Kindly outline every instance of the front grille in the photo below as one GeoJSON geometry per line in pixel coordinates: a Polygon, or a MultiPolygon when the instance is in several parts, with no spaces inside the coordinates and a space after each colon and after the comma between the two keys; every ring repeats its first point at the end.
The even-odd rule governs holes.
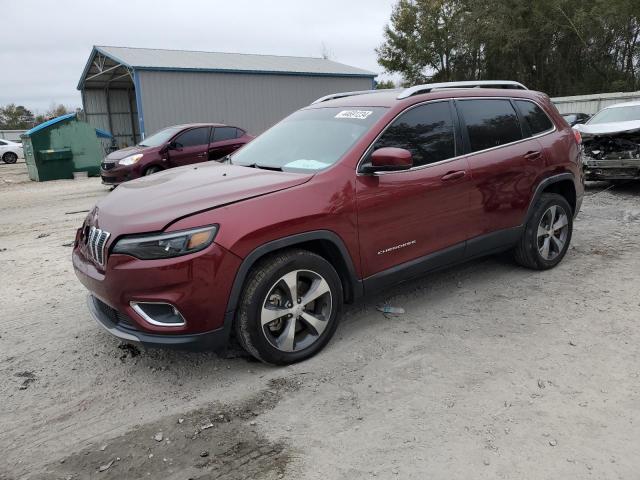
{"type": "Polygon", "coordinates": [[[113,323],[132,330],[137,330],[137,329],[131,318],[108,305],[97,298],[93,297],[94,304],[99,311],[104,315],[113,323]]]}
{"type": "Polygon", "coordinates": [[[87,247],[89,254],[99,265],[104,266],[105,260],[106,243],[110,235],[110,233],[92,226],[89,231],[86,241],[87,247]]]}
{"type": "Polygon", "coordinates": [[[115,162],[108,163],[104,162],[101,164],[101,168],[104,170],[109,170],[115,168],[116,164],[115,162]]]}

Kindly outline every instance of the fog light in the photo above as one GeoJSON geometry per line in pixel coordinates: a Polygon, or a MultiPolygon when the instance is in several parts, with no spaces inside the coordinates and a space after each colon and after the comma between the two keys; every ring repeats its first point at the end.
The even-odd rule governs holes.
{"type": "Polygon", "coordinates": [[[129,302],[134,311],[150,324],[160,326],[181,326],[187,323],[177,308],[170,304],[158,302],[129,302]]]}

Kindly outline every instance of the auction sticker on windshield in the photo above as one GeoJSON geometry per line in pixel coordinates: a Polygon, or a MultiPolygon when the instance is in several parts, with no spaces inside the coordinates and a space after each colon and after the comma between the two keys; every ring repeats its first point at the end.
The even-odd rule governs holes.
{"type": "Polygon", "coordinates": [[[335,117],[336,118],[359,119],[363,120],[373,113],[372,111],[356,110],[345,110],[338,113],[335,117]]]}

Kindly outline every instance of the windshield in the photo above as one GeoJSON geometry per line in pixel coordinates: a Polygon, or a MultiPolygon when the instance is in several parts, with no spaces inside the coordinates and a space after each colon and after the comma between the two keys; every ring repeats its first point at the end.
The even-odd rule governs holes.
{"type": "Polygon", "coordinates": [[[231,157],[232,164],[288,171],[315,171],[324,169],[336,163],[369,129],[382,115],[386,109],[379,107],[365,107],[351,108],[340,107],[336,108],[317,108],[297,111],[255,139],[231,157]]]}
{"type": "Polygon", "coordinates": [[[592,118],[588,123],[589,125],[616,122],[635,121],[640,120],[640,105],[636,106],[616,107],[604,109],[592,117],[592,118]]]}
{"type": "Polygon", "coordinates": [[[183,129],[183,127],[169,127],[159,131],[152,135],[146,138],[140,143],[137,145],[145,147],[157,147],[162,145],[183,129]]]}

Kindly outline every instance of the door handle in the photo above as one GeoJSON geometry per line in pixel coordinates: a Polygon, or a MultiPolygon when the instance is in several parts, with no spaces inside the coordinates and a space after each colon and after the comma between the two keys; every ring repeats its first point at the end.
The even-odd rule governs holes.
{"type": "Polygon", "coordinates": [[[466,175],[466,171],[455,171],[449,172],[443,176],[441,178],[442,181],[451,181],[456,180],[462,178],[466,175]]]}
{"type": "Polygon", "coordinates": [[[524,156],[525,159],[530,160],[536,160],[540,158],[541,156],[541,152],[539,151],[528,151],[524,156]]]}

